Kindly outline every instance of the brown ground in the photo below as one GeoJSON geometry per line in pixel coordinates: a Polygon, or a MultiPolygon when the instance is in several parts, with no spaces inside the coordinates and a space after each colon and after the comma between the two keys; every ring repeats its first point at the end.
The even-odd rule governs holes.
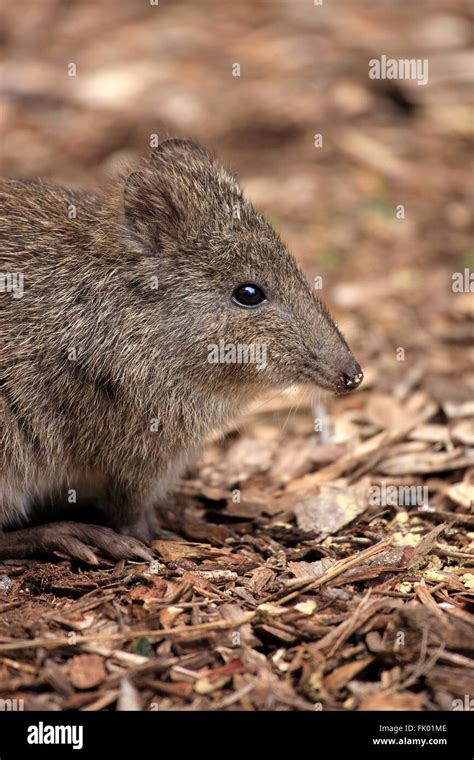
{"type": "Polygon", "coordinates": [[[210,442],[177,494],[177,508],[163,511],[163,521],[177,540],[156,543],[156,566],[105,563],[93,571],[60,558],[55,562],[6,562],[0,566],[0,698],[24,699],[28,708],[92,710],[133,706],[143,709],[454,709],[474,694],[472,605],[474,585],[474,414],[472,362],[472,293],[453,293],[452,276],[470,266],[469,206],[469,10],[462,0],[420,0],[416,3],[343,1],[337,4],[180,2],[150,6],[143,2],[36,2],[8,4],[1,35],[0,119],[2,132],[1,173],[96,187],[126,160],[146,154],[150,134],[192,136],[235,165],[250,196],[269,216],[311,277],[323,275],[323,298],[330,304],[365,370],[366,380],[359,393],[343,400],[316,394],[312,402],[297,391],[263,400],[223,438],[210,442]],[[367,78],[368,59],[381,56],[429,58],[429,85],[367,78]],[[417,486],[415,503],[403,504],[403,487],[417,486]],[[313,147],[314,134],[323,134],[323,149],[313,147]],[[240,79],[230,73],[234,62],[241,63],[240,79]],[[323,432],[315,432],[314,418],[324,419],[323,432]],[[69,63],[77,64],[77,77],[67,76],[69,63]],[[405,207],[405,218],[396,218],[399,204],[405,207]]]}

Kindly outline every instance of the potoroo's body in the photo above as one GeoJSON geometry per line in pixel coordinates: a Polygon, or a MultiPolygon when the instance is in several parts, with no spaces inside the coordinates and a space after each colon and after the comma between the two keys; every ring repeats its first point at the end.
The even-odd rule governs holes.
{"type": "Polygon", "coordinates": [[[189,460],[211,431],[219,430],[261,391],[307,381],[341,393],[359,385],[363,375],[340,332],[274,231],[243,196],[235,178],[195,143],[169,139],[153,152],[150,162],[118,184],[108,198],[35,182],[0,181],[0,359],[0,558],[25,556],[58,550],[88,562],[96,562],[93,547],[114,557],[150,557],[144,544],[156,531],[153,505],[167,496],[189,460]],[[27,527],[30,516],[43,503],[64,507],[85,491],[96,496],[108,527],[66,521],[27,527]],[[223,343],[240,347],[259,346],[266,362],[212,360],[212,350],[223,343]]]}

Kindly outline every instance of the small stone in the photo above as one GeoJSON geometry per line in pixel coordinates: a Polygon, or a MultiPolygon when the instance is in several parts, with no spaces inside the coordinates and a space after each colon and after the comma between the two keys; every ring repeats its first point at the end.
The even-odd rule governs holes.
{"type": "Polygon", "coordinates": [[[83,690],[96,687],[104,681],[107,675],[105,669],[102,657],[96,654],[85,654],[76,656],[72,660],[69,675],[70,681],[75,688],[83,690]]]}

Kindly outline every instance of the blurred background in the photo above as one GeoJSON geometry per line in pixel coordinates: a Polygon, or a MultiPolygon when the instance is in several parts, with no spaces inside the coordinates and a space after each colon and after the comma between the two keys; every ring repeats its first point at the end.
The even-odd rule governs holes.
{"type": "Polygon", "coordinates": [[[3,4],[0,29],[1,75],[0,82],[1,174],[14,177],[33,177],[93,189],[100,187],[127,161],[148,154],[150,135],[191,137],[205,144],[236,169],[249,196],[271,219],[310,278],[323,275],[322,297],[329,303],[366,371],[366,387],[390,388],[411,368],[438,398],[469,396],[474,388],[465,373],[471,358],[467,347],[471,334],[468,293],[452,296],[452,273],[472,265],[468,200],[471,187],[470,144],[473,59],[468,49],[472,6],[461,0],[424,0],[401,4],[393,0],[343,0],[316,5],[313,0],[221,3],[212,0],[190,1],[138,0],[116,1],[33,0],[3,4]],[[369,79],[369,59],[381,57],[429,59],[429,83],[423,86],[412,80],[369,79]],[[404,347],[404,360],[397,359],[396,348],[404,347]]]}

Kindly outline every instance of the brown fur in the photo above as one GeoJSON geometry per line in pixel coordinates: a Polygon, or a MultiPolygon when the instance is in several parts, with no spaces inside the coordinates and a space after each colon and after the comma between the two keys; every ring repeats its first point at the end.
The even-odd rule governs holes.
{"type": "MultiPolygon", "coordinates": [[[[261,390],[305,381],[335,390],[346,390],[341,376],[362,378],[344,339],[276,233],[243,196],[235,178],[201,148],[186,140],[169,140],[155,150],[149,163],[118,184],[108,198],[36,182],[0,180],[0,272],[23,272],[25,292],[21,299],[0,291],[0,530],[28,517],[33,504],[53,497],[61,504],[68,504],[68,489],[88,490],[98,494],[108,525],[123,533],[146,539],[154,532],[152,505],[168,494],[188,461],[210,432],[219,429],[261,390]],[[228,343],[266,344],[268,365],[260,372],[254,364],[209,364],[207,346],[223,339],[228,343]],[[268,303],[256,309],[241,309],[230,300],[234,288],[245,282],[258,283],[270,296],[268,303]],[[232,218],[237,203],[241,219],[232,218]]],[[[0,556],[7,555],[9,536],[13,554],[29,553],[16,533],[5,533],[3,554],[0,533],[0,556]]]]}

